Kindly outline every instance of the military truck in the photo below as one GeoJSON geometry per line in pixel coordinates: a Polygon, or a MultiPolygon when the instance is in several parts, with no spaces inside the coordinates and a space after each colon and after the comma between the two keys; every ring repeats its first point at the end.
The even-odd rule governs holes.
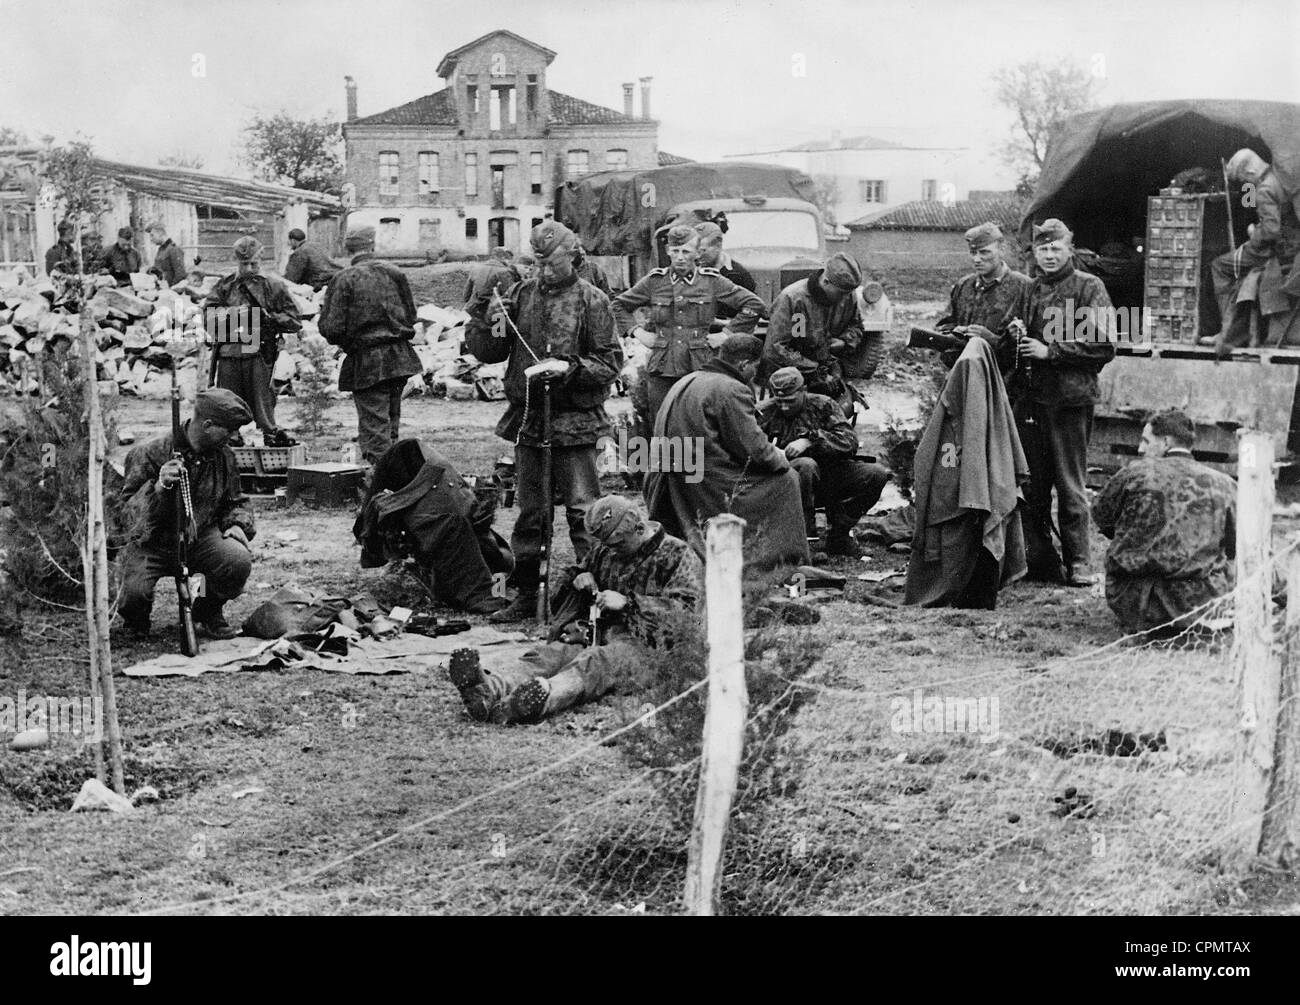
{"type": "MultiPolygon", "coordinates": [[[[819,269],[829,253],[821,215],[812,202],[813,180],[805,173],[784,167],[731,161],[711,163],[692,163],[642,171],[607,171],[568,181],[555,191],[554,216],[578,234],[587,253],[617,265],[615,287],[629,286],[654,268],[667,266],[666,234],[675,222],[715,221],[724,232],[724,250],[754,275],[757,295],[770,307],[780,290],[819,269]]],[[[856,296],[867,336],[857,354],[841,360],[847,376],[864,379],[873,373],[883,353],[884,335],[892,321],[892,308],[879,283],[867,281],[856,296]]]]}
{"type": "Polygon", "coordinates": [[[1054,132],[1037,189],[1018,231],[1022,248],[1029,249],[1033,224],[1055,216],[1072,228],[1082,267],[1097,274],[1107,286],[1121,329],[1116,360],[1104,367],[1088,466],[1098,472],[1114,471],[1136,452],[1145,413],[1172,406],[1184,410],[1197,425],[1197,458],[1235,473],[1237,429],[1251,428],[1270,433],[1276,455],[1294,476],[1300,455],[1300,405],[1296,383],[1300,370],[1300,324],[1294,303],[1258,327],[1258,346],[1236,351],[1220,363],[1203,339],[1217,334],[1220,323],[1208,269],[1214,257],[1245,241],[1255,214],[1240,189],[1225,193],[1222,162],[1247,146],[1271,164],[1288,192],[1300,191],[1300,105],[1265,101],[1190,100],[1121,104],[1071,117],[1054,132]]]}

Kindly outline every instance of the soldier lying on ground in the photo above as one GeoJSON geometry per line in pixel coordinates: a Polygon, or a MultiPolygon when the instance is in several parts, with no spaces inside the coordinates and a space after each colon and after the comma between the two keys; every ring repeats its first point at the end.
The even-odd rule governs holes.
{"type": "Polygon", "coordinates": [[[694,611],[702,593],[703,565],[688,545],[642,515],[634,503],[614,494],[597,499],[586,515],[586,525],[596,542],[581,564],[567,571],[571,581],[561,593],[551,642],[525,655],[517,666],[491,672],[481,669],[476,650],[460,650],[452,659],[451,676],[472,719],[504,724],[534,722],[581,703],[595,700],[615,689],[617,669],[635,658],[639,647],[666,644],[671,618],[694,611]],[[587,645],[559,640],[573,637],[577,615],[586,613],[593,602],[600,612],[597,645],[587,645]]]}

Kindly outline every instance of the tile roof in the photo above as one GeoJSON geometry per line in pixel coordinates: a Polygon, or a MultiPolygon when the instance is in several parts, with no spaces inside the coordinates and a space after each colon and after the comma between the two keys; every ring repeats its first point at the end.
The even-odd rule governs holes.
{"type": "Polygon", "coordinates": [[[691,159],[676,155],[660,150],[657,154],[657,162],[659,167],[671,166],[695,162],[691,159]]]}
{"type": "Polygon", "coordinates": [[[963,231],[990,220],[999,224],[1005,232],[1012,233],[1018,229],[1023,209],[1023,204],[1015,200],[968,200],[946,203],[936,200],[921,200],[910,202],[878,214],[869,214],[846,224],[851,229],[874,230],[910,230],[963,231]]]}
{"type": "MultiPolygon", "coordinates": [[[[355,120],[347,125],[418,125],[457,126],[459,122],[453,89],[444,89],[387,110],[355,120]]],[[[548,125],[628,124],[647,121],[550,89],[550,114],[548,125]]]]}

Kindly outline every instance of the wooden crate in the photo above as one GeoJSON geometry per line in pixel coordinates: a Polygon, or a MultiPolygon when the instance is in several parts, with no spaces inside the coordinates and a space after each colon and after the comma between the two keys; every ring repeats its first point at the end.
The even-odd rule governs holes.
{"type": "Polygon", "coordinates": [[[1144,326],[1151,342],[1195,344],[1198,334],[1215,334],[1200,330],[1207,310],[1213,315],[1213,292],[1208,267],[1213,258],[1230,247],[1227,236],[1225,198],[1223,194],[1175,194],[1167,190],[1149,198],[1145,252],[1144,298],[1144,326]]]}
{"type": "Polygon", "coordinates": [[[354,506],[359,502],[364,468],[360,466],[336,462],[323,462],[312,464],[295,466],[289,469],[287,477],[287,497],[290,505],[301,500],[306,506],[325,507],[343,507],[354,506]]]}
{"type": "Polygon", "coordinates": [[[235,455],[239,472],[243,475],[262,477],[271,476],[285,476],[290,468],[303,465],[306,461],[306,450],[305,445],[300,444],[290,447],[244,446],[231,448],[235,455]]]}

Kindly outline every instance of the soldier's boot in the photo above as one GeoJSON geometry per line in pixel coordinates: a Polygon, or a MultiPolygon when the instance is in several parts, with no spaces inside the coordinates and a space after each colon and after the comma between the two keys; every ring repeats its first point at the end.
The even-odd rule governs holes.
{"type": "Polygon", "coordinates": [[[520,590],[510,605],[489,615],[488,622],[495,624],[514,623],[534,619],[536,615],[537,601],[537,592],[520,590]]]}
{"type": "Polygon", "coordinates": [[[495,702],[485,674],[482,670],[478,650],[471,648],[459,648],[452,653],[449,668],[449,676],[452,682],[457,688],[467,712],[476,721],[485,722],[489,720],[495,702]]]}
{"type": "Polygon", "coordinates": [[[506,721],[512,723],[531,724],[542,720],[550,695],[550,683],[546,678],[535,677],[516,689],[510,696],[506,721]]]}
{"type": "Polygon", "coordinates": [[[237,637],[239,631],[229,624],[222,610],[224,602],[215,602],[209,596],[195,601],[192,607],[192,616],[197,628],[209,637],[216,640],[226,640],[237,637]]]}
{"type": "Polygon", "coordinates": [[[862,556],[862,549],[846,529],[833,529],[828,533],[826,551],[831,556],[858,558],[862,556]]]}

